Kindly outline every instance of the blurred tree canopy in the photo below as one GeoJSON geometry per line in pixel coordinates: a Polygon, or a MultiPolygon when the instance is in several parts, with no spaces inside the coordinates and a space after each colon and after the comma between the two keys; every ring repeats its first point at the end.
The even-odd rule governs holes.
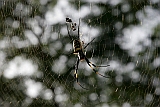
{"type": "MultiPolygon", "coordinates": [[[[1,20],[0,27],[0,66],[0,106],[3,107],[56,107],[107,107],[120,106],[124,107],[139,106],[146,106],[151,107],[160,106],[160,55],[160,11],[159,13],[160,3],[158,0],[119,0],[120,1],[112,0],[46,0],[0,0],[0,7],[1,20]],[[76,84],[74,77],[74,67],[77,57],[77,56],[71,54],[72,44],[67,32],[65,21],[65,17],[70,17],[78,23],[79,18],[81,18],[80,32],[83,36],[81,38],[88,42],[93,38],[97,38],[87,48],[86,55],[90,60],[96,64],[110,64],[110,67],[106,68],[98,68],[99,72],[110,77],[106,79],[95,74],[88,66],[85,62],[80,63],[78,72],[80,83],[90,90],[84,90],[76,84]]],[[[72,33],[75,37],[77,33],[72,33]]]]}

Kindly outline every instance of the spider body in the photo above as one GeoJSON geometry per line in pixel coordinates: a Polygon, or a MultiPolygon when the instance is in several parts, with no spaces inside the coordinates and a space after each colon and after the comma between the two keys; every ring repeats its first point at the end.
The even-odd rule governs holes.
{"type": "MultiPolygon", "coordinates": [[[[99,73],[95,68],[102,67],[107,67],[110,65],[104,66],[98,66],[89,61],[89,60],[84,53],[84,50],[95,38],[86,45],[84,46],[83,40],[82,42],[80,39],[79,28],[80,24],[80,20],[79,18],[78,33],[78,39],[73,39],[70,34],[70,32],[67,24],[67,28],[68,34],[70,38],[73,42],[73,54],[79,55],[78,56],[75,66],[75,69],[74,76],[78,85],[80,85],[83,89],[87,89],[83,87],[78,81],[78,76],[77,72],[78,72],[79,61],[81,61],[85,60],[90,68],[97,74],[103,77],[107,78],[109,78],[99,73]]],[[[66,23],[69,23],[70,24],[70,28],[73,32],[74,31],[76,30],[75,25],[76,27],[76,23],[73,23],[71,19],[70,18],[66,18],[66,23]]]]}
{"type": "Polygon", "coordinates": [[[74,54],[78,54],[79,51],[82,51],[82,43],[78,40],[74,40],[73,43],[74,54]]]}
{"type": "Polygon", "coordinates": [[[80,60],[81,61],[82,61],[86,58],[85,57],[83,50],[83,45],[81,41],[79,40],[74,40],[73,43],[73,50],[74,50],[73,54],[78,54],[78,56],[80,60]]]}

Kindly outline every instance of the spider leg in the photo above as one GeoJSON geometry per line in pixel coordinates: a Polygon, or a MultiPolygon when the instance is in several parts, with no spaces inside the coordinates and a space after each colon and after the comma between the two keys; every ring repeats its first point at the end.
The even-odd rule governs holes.
{"type": "Polygon", "coordinates": [[[66,23],[72,23],[72,21],[68,16],[66,19],[66,23]]]}
{"type": "Polygon", "coordinates": [[[92,67],[94,67],[98,68],[99,67],[107,67],[111,65],[101,66],[97,66],[88,60],[88,59],[85,55],[85,59],[90,68],[97,74],[105,78],[110,78],[101,74],[96,70],[92,67]]]}
{"type": "Polygon", "coordinates": [[[88,44],[84,46],[84,49],[88,47],[87,46],[91,43],[92,43],[95,38],[93,38],[88,44]]]}
{"type": "Polygon", "coordinates": [[[68,34],[71,40],[72,42],[73,40],[73,39],[70,34],[69,31],[69,29],[67,24],[66,22],[68,34]]]}
{"type": "Polygon", "coordinates": [[[76,61],[75,68],[74,76],[76,80],[76,82],[77,84],[84,89],[88,90],[88,89],[84,87],[79,83],[78,78],[78,71],[79,61],[80,61],[78,57],[77,59],[77,63],[76,61]]]}
{"type": "Polygon", "coordinates": [[[78,38],[80,39],[79,29],[80,23],[80,17],[79,19],[78,30],[78,38]]]}

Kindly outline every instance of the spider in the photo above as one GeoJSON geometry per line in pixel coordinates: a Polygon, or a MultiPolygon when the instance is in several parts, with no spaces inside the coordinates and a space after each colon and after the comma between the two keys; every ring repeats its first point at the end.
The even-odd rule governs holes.
{"type": "Polygon", "coordinates": [[[77,39],[73,39],[70,34],[70,31],[67,23],[71,24],[70,25],[70,29],[73,31],[77,30],[76,29],[76,23],[73,23],[71,19],[67,17],[66,20],[67,29],[69,37],[70,37],[71,41],[73,41],[73,54],[79,55],[78,56],[77,60],[75,64],[75,69],[74,76],[76,80],[76,83],[81,87],[84,89],[88,90],[88,89],[84,87],[79,83],[78,78],[78,70],[79,62],[85,60],[90,68],[97,74],[105,78],[110,78],[101,74],[96,70],[93,68],[103,67],[107,67],[111,65],[102,66],[98,66],[89,61],[89,60],[84,53],[84,49],[88,47],[87,46],[96,38],[93,38],[89,43],[84,46],[83,40],[82,42],[80,39],[79,28],[80,24],[80,20],[79,18],[78,33],[78,37],[77,39]]]}

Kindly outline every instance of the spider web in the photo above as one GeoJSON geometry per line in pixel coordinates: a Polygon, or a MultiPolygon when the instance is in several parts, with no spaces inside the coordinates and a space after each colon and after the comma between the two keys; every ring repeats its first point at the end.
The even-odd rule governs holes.
{"type": "MultiPolygon", "coordinates": [[[[160,44],[160,19],[159,6],[160,2],[156,0],[151,1],[147,0],[140,1],[136,0],[131,1],[113,0],[52,0],[0,0],[0,12],[1,16],[0,31],[0,66],[1,64],[0,73],[0,107],[17,107],[21,106],[26,107],[44,106],[51,107],[72,107],[70,106],[79,107],[113,107],[120,106],[124,107],[139,106],[160,106],[159,102],[160,100],[160,76],[159,72],[160,62],[159,50],[160,44]],[[74,78],[74,66],[76,62],[77,56],[72,54],[72,43],[68,35],[65,20],[66,17],[70,17],[78,26],[80,17],[80,39],[86,44],[90,42],[94,37],[95,39],[85,50],[87,58],[96,65],[111,65],[106,68],[102,67],[96,69],[102,74],[111,78],[104,78],[94,73],[85,61],[80,62],[78,72],[79,83],[90,90],[82,89],[76,82],[74,78]]],[[[77,30],[74,32],[70,32],[73,37],[77,37],[77,30]]]]}

